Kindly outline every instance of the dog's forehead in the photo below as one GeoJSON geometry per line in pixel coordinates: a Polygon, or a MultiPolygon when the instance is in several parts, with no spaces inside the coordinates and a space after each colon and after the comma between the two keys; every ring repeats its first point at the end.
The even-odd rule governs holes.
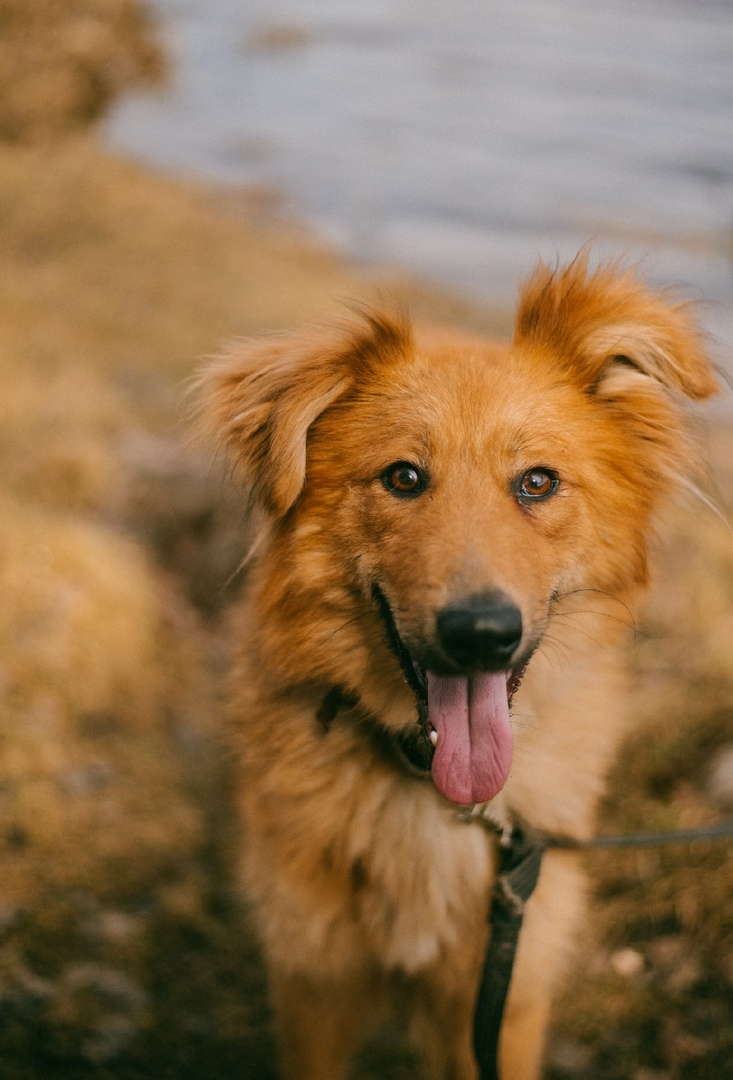
{"type": "Polygon", "coordinates": [[[332,454],[335,447],[351,447],[365,476],[393,460],[421,461],[437,476],[475,464],[482,475],[489,469],[502,476],[540,462],[559,465],[568,459],[574,446],[587,440],[589,400],[550,359],[532,357],[510,345],[449,340],[425,344],[417,340],[415,351],[372,370],[371,377],[325,418],[318,430],[325,441],[318,453],[332,454]],[[351,415],[344,426],[344,409],[351,415]]]}
{"type": "Polygon", "coordinates": [[[499,427],[523,427],[531,421],[553,426],[565,424],[572,410],[567,407],[582,405],[584,397],[552,357],[531,354],[507,344],[496,344],[466,337],[455,340],[430,335],[426,342],[417,341],[414,353],[379,373],[366,393],[378,397],[384,422],[430,429],[454,426],[480,434],[499,427]]]}

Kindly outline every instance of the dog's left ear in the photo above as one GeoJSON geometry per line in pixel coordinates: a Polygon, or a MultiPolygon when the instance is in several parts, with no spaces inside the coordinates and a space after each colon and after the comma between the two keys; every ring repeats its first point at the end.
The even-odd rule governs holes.
{"type": "Polygon", "coordinates": [[[582,252],[569,266],[555,271],[541,263],[522,290],[515,326],[515,341],[546,348],[589,393],[607,398],[635,387],[642,389],[641,375],[652,381],[671,398],[705,399],[719,390],[700,331],[690,313],[690,305],[674,302],[668,294],[648,288],[636,273],[608,263],[590,271],[587,254],[582,252]]]}
{"type": "Polygon", "coordinates": [[[357,317],[332,328],[234,343],[224,356],[210,364],[197,379],[201,402],[201,428],[225,447],[257,502],[273,517],[283,517],[296,501],[305,482],[307,434],[320,415],[359,384],[372,369],[412,349],[411,332],[407,318],[358,309],[357,317]]]}

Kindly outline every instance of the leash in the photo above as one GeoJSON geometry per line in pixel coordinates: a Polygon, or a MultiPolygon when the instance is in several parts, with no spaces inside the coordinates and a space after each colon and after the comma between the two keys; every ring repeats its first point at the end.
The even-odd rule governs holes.
{"type": "Polygon", "coordinates": [[[461,821],[480,824],[495,835],[499,834],[500,861],[489,913],[490,937],[483,964],[474,1016],[473,1046],[481,1080],[500,1080],[498,1068],[498,1051],[501,1028],[525,907],[537,884],[544,852],[549,849],[572,850],[608,847],[629,847],[656,846],[700,840],[733,837],[733,817],[709,826],[677,831],[601,836],[580,840],[567,837],[549,836],[518,826],[504,828],[478,809],[459,814],[461,821]]]}
{"type": "Polygon", "coordinates": [[[500,842],[500,865],[492,896],[489,919],[490,927],[490,940],[484,959],[474,1016],[473,1039],[474,1054],[479,1065],[480,1080],[499,1080],[498,1067],[498,1047],[505,1005],[526,904],[534,891],[539,875],[545,844],[541,838],[534,836],[530,839],[516,826],[507,837],[503,836],[500,842]]]}

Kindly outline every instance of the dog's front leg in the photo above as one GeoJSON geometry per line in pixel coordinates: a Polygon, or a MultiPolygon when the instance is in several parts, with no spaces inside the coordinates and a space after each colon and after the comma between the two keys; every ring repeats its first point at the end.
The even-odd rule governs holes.
{"type": "Polygon", "coordinates": [[[365,972],[353,973],[331,980],[271,972],[270,981],[283,1080],[345,1080],[349,1074],[349,1062],[364,1043],[370,1032],[378,1031],[385,1023],[387,1010],[373,979],[365,972]]]}
{"type": "Polygon", "coordinates": [[[584,907],[584,879],[576,863],[578,857],[568,853],[546,852],[537,888],[527,905],[503,1025],[500,1046],[500,1073],[502,1080],[536,1080],[540,1075],[547,1027],[553,992],[570,953],[572,937],[584,907]]]}
{"type": "Polygon", "coordinates": [[[415,980],[398,975],[375,972],[322,983],[300,976],[271,979],[283,1080],[388,1080],[394,1076],[404,1080],[477,1080],[476,1066],[470,1047],[470,1011],[465,996],[445,998],[442,989],[431,985],[430,977],[415,980]]]}

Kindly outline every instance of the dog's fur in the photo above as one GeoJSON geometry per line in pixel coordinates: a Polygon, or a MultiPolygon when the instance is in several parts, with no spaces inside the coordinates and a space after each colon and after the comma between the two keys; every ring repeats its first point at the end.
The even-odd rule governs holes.
{"type": "MultiPolygon", "coordinates": [[[[514,749],[510,774],[491,785],[493,814],[555,834],[587,836],[606,770],[624,727],[618,654],[646,579],[648,540],[659,505],[690,483],[693,457],[684,422],[685,404],[715,392],[714,376],[690,312],[614,265],[591,269],[584,255],[560,270],[540,266],[522,290],[512,345],[495,344],[452,330],[412,328],[406,318],[369,310],[338,329],[237,345],[204,374],[207,421],[238,462],[267,522],[238,622],[238,658],[233,677],[233,714],[241,760],[240,802],[244,825],[243,877],[262,935],[279,1035],[283,1074],[290,1080],[341,1080],[390,1038],[430,1080],[469,1080],[477,1075],[469,1041],[497,845],[485,830],[459,822],[455,806],[401,757],[396,734],[419,729],[414,680],[406,678],[405,655],[432,672],[471,677],[500,666],[494,658],[462,663],[445,655],[436,622],[441,612],[497,595],[521,613],[522,637],[506,667],[517,675],[531,656],[512,710],[514,749]],[[388,467],[400,461],[417,467],[426,485],[407,498],[395,490],[388,467]],[[547,497],[534,498],[520,486],[533,469],[556,484],[547,497]]],[[[537,891],[528,905],[502,1035],[503,1080],[530,1080],[538,1075],[551,992],[582,903],[582,881],[572,854],[547,854],[537,891]]]]}

